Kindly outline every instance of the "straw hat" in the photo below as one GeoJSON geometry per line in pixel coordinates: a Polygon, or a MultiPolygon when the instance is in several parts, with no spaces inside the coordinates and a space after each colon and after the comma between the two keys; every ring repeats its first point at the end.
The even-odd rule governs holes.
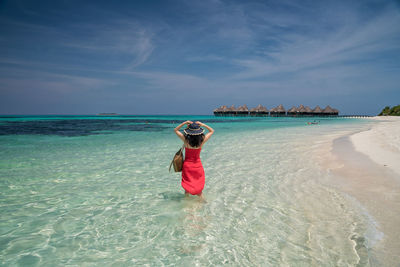
{"type": "Polygon", "coordinates": [[[185,130],[184,128],[184,133],[188,135],[200,135],[204,133],[204,129],[200,127],[200,125],[196,123],[193,123],[189,125],[188,126],[185,130]]]}

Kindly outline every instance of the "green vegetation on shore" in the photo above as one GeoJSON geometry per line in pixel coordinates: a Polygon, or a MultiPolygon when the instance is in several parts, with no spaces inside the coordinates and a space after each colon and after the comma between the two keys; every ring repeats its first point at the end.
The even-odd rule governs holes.
{"type": "Polygon", "coordinates": [[[378,116],[400,116],[400,105],[396,105],[398,106],[395,106],[391,108],[389,107],[391,106],[386,106],[380,113],[378,116]]]}

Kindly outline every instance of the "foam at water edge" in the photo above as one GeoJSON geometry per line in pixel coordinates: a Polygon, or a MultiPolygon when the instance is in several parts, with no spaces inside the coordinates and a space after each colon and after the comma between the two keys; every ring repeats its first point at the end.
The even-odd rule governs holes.
{"type": "Polygon", "coordinates": [[[382,241],[384,237],[384,233],[379,230],[379,224],[374,218],[360,202],[355,198],[348,194],[344,193],[343,192],[343,196],[349,200],[359,211],[363,216],[365,220],[365,224],[366,228],[363,233],[358,233],[356,223],[354,226],[354,233],[348,238],[354,242],[354,249],[358,256],[359,255],[360,259],[362,258],[360,254],[365,250],[368,256],[367,258],[376,264],[378,260],[373,253],[373,249],[378,246],[380,241],[382,241]]]}

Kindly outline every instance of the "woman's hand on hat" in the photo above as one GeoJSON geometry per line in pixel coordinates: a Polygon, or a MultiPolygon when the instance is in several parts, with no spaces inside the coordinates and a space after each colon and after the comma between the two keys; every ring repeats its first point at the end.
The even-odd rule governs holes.
{"type": "Polygon", "coordinates": [[[196,121],[196,123],[200,126],[204,126],[204,124],[199,121],[196,121]]]}
{"type": "Polygon", "coordinates": [[[188,120],[187,119],[186,124],[189,125],[193,123],[193,122],[188,120]]]}

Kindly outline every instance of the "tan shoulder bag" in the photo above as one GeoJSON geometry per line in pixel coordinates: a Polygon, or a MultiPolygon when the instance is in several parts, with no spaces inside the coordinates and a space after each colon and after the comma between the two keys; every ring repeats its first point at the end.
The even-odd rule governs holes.
{"type": "Polygon", "coordinates": [[[182,148],[179,149],[175,154],[171,163],[169,167],[169,173],[171,169],[171,166],[173,166],[175,172],[181,172],[183,167],[184,156],[183,151],[185,147],[185,144],[183,144],[182,148]]]}

